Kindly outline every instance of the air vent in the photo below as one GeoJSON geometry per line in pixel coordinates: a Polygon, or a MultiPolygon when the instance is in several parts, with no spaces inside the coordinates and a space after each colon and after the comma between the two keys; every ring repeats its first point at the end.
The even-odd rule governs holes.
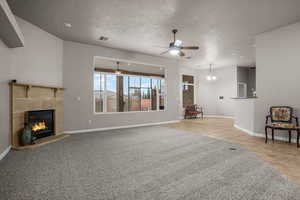
{"type": "Polygon", "coordinates": [[[102,41],[106,41],[110,38],[103,36],[102,36],[98,38],[100,39],[98,40],[102,41]]]}

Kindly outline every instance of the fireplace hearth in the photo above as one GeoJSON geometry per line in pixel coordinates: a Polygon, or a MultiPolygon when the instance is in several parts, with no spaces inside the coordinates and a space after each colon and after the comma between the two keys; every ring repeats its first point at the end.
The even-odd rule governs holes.
{"type": "Polygon", "coordinates": [[[35,111],[28,111],[26,117],[25,123],[31,128],[33,141],[37,139],[38,139],[50,136],[55,134],[54,124],[54,110],[39,110],[35,111]]]}

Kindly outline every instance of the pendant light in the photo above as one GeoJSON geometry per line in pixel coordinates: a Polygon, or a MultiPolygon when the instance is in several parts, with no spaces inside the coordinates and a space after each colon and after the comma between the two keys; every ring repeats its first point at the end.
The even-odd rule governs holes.
{"type": "Polygon", "coordinates": [[[121,75],[122,73],[120,69],[119,70],[119,66],[120,62],[119,61],[115,62],[117,63],[117,70],[115,72],[116,75],[121,75]]]}
{"type": "Polygon", "coordinates": [[[210,64],[209,76],[208,74],[207,79],[208,81],[215,80],[218,78],[214,75],[213,76],[212,68],[212,64],[210,64]]]}

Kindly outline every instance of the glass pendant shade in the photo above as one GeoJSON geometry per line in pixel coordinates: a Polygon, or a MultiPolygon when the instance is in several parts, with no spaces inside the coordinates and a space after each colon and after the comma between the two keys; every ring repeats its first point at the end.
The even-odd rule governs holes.
{"type": "Polygon", "coordinates": [[[215,80],[218,78],[214,75],[213,76],[212,68],[212,64],[210,64],[210,66],[209,75],[206,77],[208,81],[215,80]]]}

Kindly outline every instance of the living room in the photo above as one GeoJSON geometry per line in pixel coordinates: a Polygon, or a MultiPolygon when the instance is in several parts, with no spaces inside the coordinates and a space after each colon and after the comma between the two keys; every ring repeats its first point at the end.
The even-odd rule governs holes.
{"type": "Polygon", "coordinates": [[[209,1],[158,1],[154,3],[147,1],[76,1],[0,0],[0,66],[0,199],[99,199],[299,199],[300,174],[299,165],[299,127],[298,120],[300,107],[298,89],[299,84],[300,18],[300,1],[293,0],[279,1],[241,1],[231,0],[227,2],[209,1]]]}

